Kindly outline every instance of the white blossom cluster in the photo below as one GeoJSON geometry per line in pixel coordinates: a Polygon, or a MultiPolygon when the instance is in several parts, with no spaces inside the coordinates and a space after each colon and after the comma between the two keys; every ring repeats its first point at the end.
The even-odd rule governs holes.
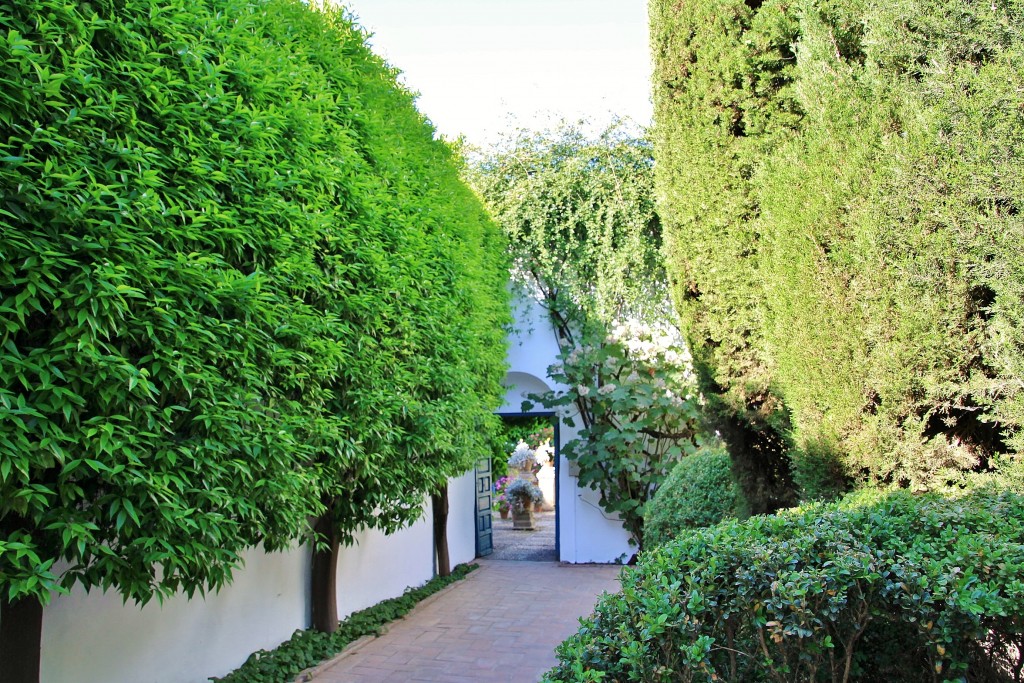
{"type": "Polygon", "coordinates": [[[584,345],[584,346],[572,350],[566,359],[567,364],[573,365],[577,364],[583,358],[587,357],[595,351],[594,347],[590,345],[584,345]]]}
{"type": "Polygon", "coordinates": [[[524,441],[519,441],[508,460],[508,465],[513,468],[524,469],[531,467],[536,460],[534,450],[529,447],[524,441]]]}
{"type": "Polygon", "coordinates": [[[653,362],[660,361],[670,365],[689,367],[693,361],[689,351],[677,330],[668,325],[650,325],[633,320],[623,322],[615,322],[605,341],[611,344],[621,344],[627,351],[630,357],[641,362],[653,362]]]}
{"type": "Polygon", "coordinates": [[[615,321],[600,346],[586,345],[575,348],[565,356],[564,364],[553,365],[550,369],[553,375],[564,375],[568,383],[573,384],[577,398],[598,399],[611,396],[618,388],[645,385],[653,387],[658,398],[667,400],[672,406],[682,407],[685,402],[695,398],[697,381],[690,352],[678,330],[667,324],[648,324],[635,320],[615,321]]]}
{"type": "MultiPolygon", "coordinates": [[[[606,343],[622,345],[630,359],[640,363],[646,363],[660,367],[667,375],[676,388],[691,388],[696,386],[696,374],[693,368],[691,353],[677,330],[669,325],[650,325],[634,320],[614,323],[611,331],[606,338],[606,343]]],[[[666,390],[665,397],[670,399],[674,405],[681,406],[684,400],[689,400],[694,397],[689,391],[682,397],[673,394],[661,376],[654,378],[653,383],[654,388],[666,390]]],[[[634,369],[626,378],[626,383],[635,383],[645,379],[634,369]]]]}
{"type": "Polygon", "coordinates": [[[554,449],[550,442],[546,442],[538,447],[535,452],[535,461],[542,466],[550,462],[554,454],[554,449]]]}

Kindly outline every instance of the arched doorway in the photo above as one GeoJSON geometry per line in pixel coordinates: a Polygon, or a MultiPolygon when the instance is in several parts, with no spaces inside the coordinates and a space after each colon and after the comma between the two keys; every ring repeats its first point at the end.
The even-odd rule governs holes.
{"type": "Polygon", "coordinates": [[[541,410],[522,411],[523,403],[531,395],[541,394],[550,390],[546,381],[530,372],[511,370],[506,376],[504,383],[507,389],[502,409],[497,412],[506,428],[507,442],[487,458],[481,458],[476,467],[477,496],[475,509],[477,538],[477,557],[489,556],[496,559],[517,559],[551,561],[561,560],[561,516],[559,512],[562,488],[560,472],[563,428],[555,411],[541,410]],[[534,429],[537,424],[546,425],[550,432],[551,459],[549,472],[538,472],[539,477],[547,474],[550,478],[551,510],[535,514],[538,529],[512,532],[512,522],[500,518],[495,488],[506,474],[506,462],[516,442],[534,429]]]}
{"type": "MultiPolygon", "coordinates": [[[[578,470],[573,462],[566,460],[562,450],[564,445],[579,436],[580,422],[570,406],[562,409],[566,414],[551,419],[557,423],[556,494],[555,544],[558,561],[570,563],[597,563],[618,562],[630,556],[629,535],[618,518],[602,509],[598,492],[579,485],[578,470]]],[[[506,393],[498,414],[516,416],[523,413],[523,403],[532,395],[543,394],[550,390],[565,390],[548,375],[548,368],[558,362],[560,349],[550,317],[542,304],[523,295],[513,296],[515,324],[510,331],[507,359],[509,370],[504,381],[506,393]]],[[[487,510],[487,517],[477,517],[478,547],[482,533],[489,549],[493,538],[493,527],[490,513],[493,501],[493,482],[488,468],[477,480],[477,508],[474,512],[481,516],[487,510]]],[[[543,415],[544,410],[526,413],[531,416],[543,415]]]]}
{"type": "Polygon", "coordinates": [[[558,465],[561,453],[559,420],[553,411],[533,412],[504,412],[498,413],[505,427],[504,440],[505,447],[495,454],[492,473],[495,502],[492,507],[492,559],[532,561],[559,561],[559,503],[558,465]],[[532,514],[533,526],[528,529],[517,529],[507,510],[501,511],[501,490],[518,477],[515,473],[503,471],[504,460],[520,440],[528,443],[530,447],[546,451],[549,456],[546,463],[535,467],[534,481],[543,494],[543,503],[539,504],[532,514]]]}

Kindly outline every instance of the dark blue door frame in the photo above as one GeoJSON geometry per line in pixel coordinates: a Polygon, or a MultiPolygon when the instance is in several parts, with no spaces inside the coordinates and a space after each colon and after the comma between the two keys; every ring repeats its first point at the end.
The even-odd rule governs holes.
{"type": "Polygon", "coordinates": [[[555,470],[555,548],[556,556],[560,561],[560,511],[561,507],[559,474],[560,470],[560,421],[556,412],[552,411],[536,411],[534,412],[498,412],[497,415],[503,419],[542,418],[548,418],[553,426],[553,441],[554,449],[553,462],[555,470]]]}

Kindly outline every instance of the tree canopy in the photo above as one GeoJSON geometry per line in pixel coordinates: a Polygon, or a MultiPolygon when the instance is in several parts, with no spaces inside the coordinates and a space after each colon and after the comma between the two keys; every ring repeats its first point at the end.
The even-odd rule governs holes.
{"type": "Polygon", "coordinates": [[[587,134],[585,122],[562,122],[550,130],[532,131],[520,128],[510,133],[495,149],[472,155],[469,178],[508,237],[513,261],[513,280],[566,316],[582,314],[608,323],[619,317],[650,317],[667,298],[660,248],[661,230],[654,208],[652,148],[628,121],[617,121],[596,135],[587,134]]]}
{"type": "Polygon", "coordinates": [[[922,488],[989,465],[1001,454],[1018,454],[1022,441],[1022,275],[1020,199],[1024,168],[1019,162],[1024,140],[1021,78],[1023,5],[1016,0],[981,4],[924,0],[885,5],[854,0],[745,3],[729,0],[684,4],[655,0],[650,3],[654,65],[656,182],[674,298],[703,379],[702,383],[733,451],[759,472],[765,509],[792,500],[785,478],[789,465],[804,497],[831,496],[854,482],[870,481],[922,488]]]}
{"type": "Polygon", "coordinates": [[[0,233],[0,606],[45,602],[57,585],[110,586],[132,600],[216,588],[228,581],[242,549],[261,543],[270,550],[309,536],[308,520],[329,508],[332,531],[340,541],[366,525],[392,530],[422,512],[424,497],[445,478],[468,467],[502,391],[507,270],[502,236],[459,177],[462,161],[434,132],[390,67],[374,54],[343,11],[290,0],[111,0],[75,5],[45,0],[3,5],[0,26],[0,233]]]}

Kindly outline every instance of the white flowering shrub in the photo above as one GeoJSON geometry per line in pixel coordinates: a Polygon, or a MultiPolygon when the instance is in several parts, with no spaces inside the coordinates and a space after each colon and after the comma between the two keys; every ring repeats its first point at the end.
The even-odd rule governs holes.
{"type": "Polygon", "coordinates": [[[548,368],[551,378],[571,388],[564,392],[551,392],[535,398],[548,408],[576,405],[583,423],[579,439],[568,442],[564,454],[579,465],[579,482],[599,492],[604,510],[619,514],[635,545],[642,547],[645,507],[676,462],[696,447],[699,397],[690,353],[677,330],[666,325],[649,325],[633,321],[613,324],[609,330],[599,329],[583,336],[583,344],[560,355],[561,362],[548,368]]]}

